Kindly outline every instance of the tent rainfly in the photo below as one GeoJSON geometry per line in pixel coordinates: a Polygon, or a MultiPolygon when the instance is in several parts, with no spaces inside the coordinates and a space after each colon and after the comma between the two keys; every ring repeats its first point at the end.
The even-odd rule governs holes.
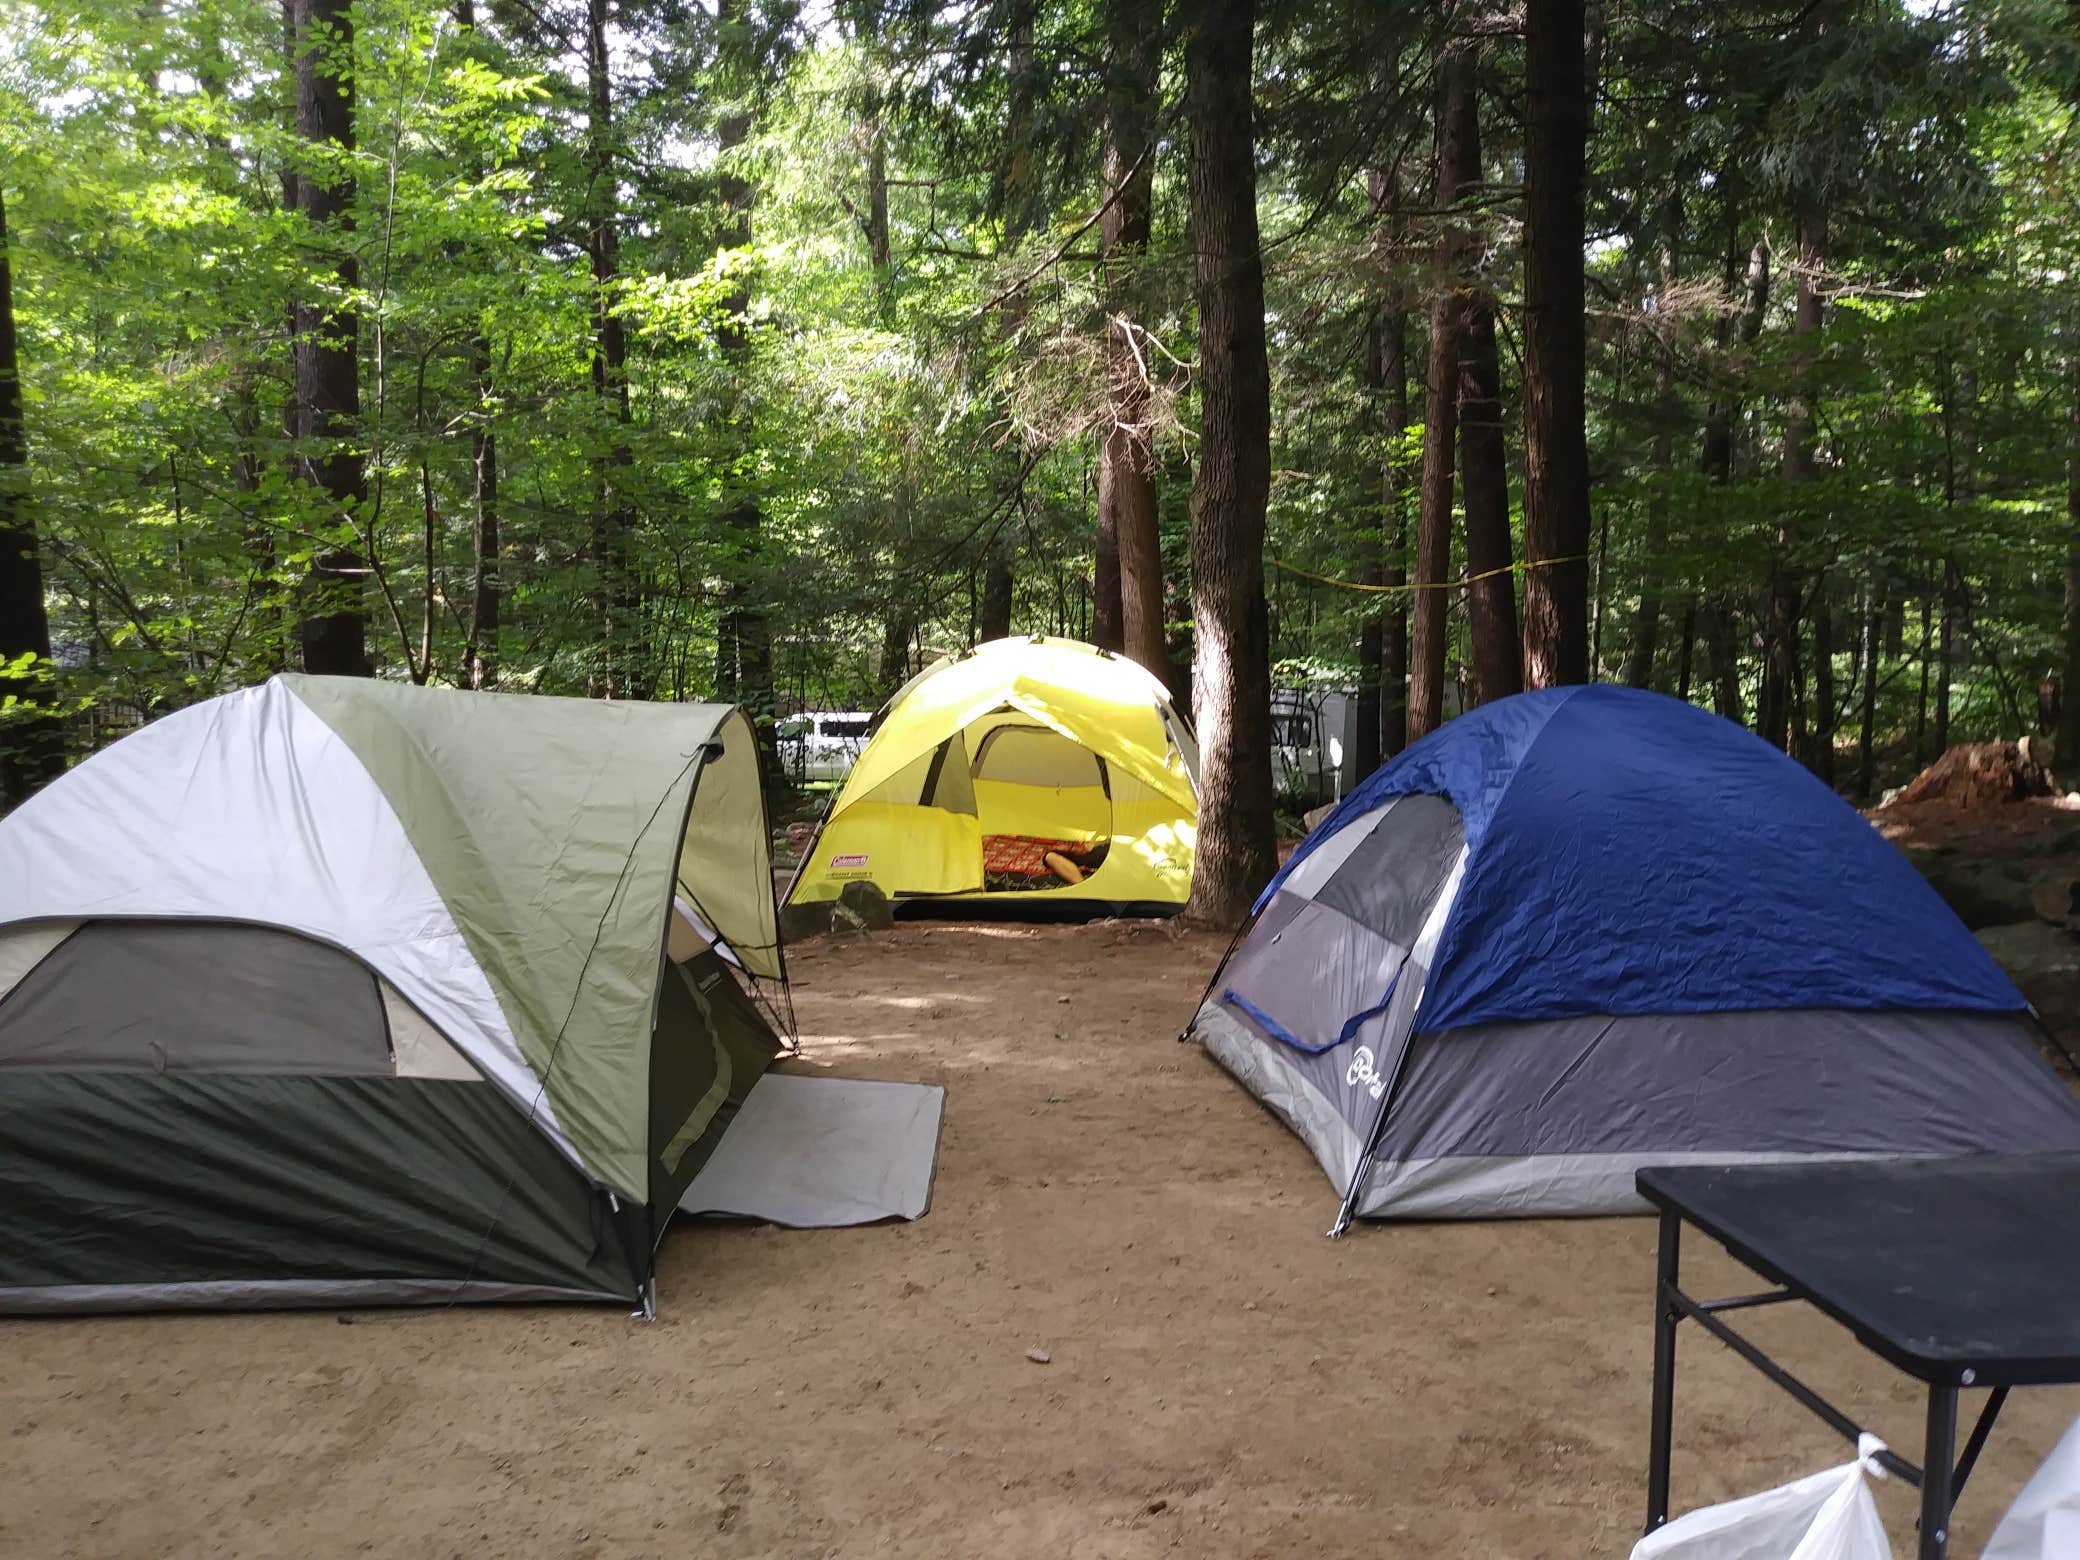
{"type": "Polygon", "coordinates": [[[1179,910],[1189,897],[1196,832],[1197,748],[1161,682],[1138,664],[1076,641],[1037,636],[993,641],[930,666],[893,695],[834,802],[789,891],[795,904],[835,900],[849,881],[871,881],[892,899],[1157,914],[1179,910]]]}
{"type": "Polygon", "coordinates": [[[2025,999],[1906,859],[1807,770],[1736,725],[1673,698],[1594,685],[1514,695],[1445,724],[1374,774],[1311,834],[1259,899],[1245,936],[1215,977],[1191,1027],[1204,1046],[1306,1141],[1344,1199],[1337,1231],[1355,1214],[1431,1218],[1636,1212],[1635,1171],[1645,1165],[2080,1149],[2080,1105],[2042,1059],[2025,999]]]}
{"type": "Polygon", "coordinates": [[[754,731],[734,707],[607,702],[431,690],[369,680],[287,676],[171,714],[94,756],[0,822],[0,1311],[48,1311],[490,1300],[608,1300],[654,1306],[653,1254],[667,1218],[780,1044],[760,1007],[786,996],[754,731]]]}

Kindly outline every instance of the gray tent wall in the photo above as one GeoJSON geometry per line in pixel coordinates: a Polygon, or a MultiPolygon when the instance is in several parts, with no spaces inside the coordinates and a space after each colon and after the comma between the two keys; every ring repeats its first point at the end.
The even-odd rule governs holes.
{"type": "Polygon", "coordinates": [[[1410,794],[1349,825],[1294,870],[1217,977],[1193,1024],[1205,1048],[1306,1142],[1345,1201],[1338,1229],[1354,1214],[1397,1217],[1543,1216],[1641,1211],[1633,1171],[1651,1164],[2065,1149],[2073,1142],[2080,1106],[2043,1061],[2026,1015],[1797,1009],[1627,1017],[1591,1016],[1422,1032],[1420,1000],[1466,857],[1458,811],[1445,798],[1410,794]]]}

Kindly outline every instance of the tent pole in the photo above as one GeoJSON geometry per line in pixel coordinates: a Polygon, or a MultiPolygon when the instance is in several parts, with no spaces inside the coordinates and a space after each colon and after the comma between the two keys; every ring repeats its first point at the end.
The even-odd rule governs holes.
{"type": "Polygon", "coordinates": [[[1176,1037],[1179,1043],[1188,1043],[1192,1038],[1196,1028],[1197,1016],[1212,993],[1228,963],[1244,938],[1256,923],[1258,916],[1254,911],[1236,930],[1219,961],[1216,965],[1192,1010],[1192,1017],[1176,1037]]]}
{"type": "Polygon", "coordinates": [[[1405,1036],[1396,1057],[1392,1074],[1381,1097],[1381,1104],[1334,1222],[1326,1234],[1333,1239],[1340,1238],[1347,1232],[1357,1213],[1357,1203],[1379,1144],[1383,1138],[1385,1125],[1404,1073],[1407,1057],[1413,1042],[1413,1013],[1409,1033],[1405,1036]]]}

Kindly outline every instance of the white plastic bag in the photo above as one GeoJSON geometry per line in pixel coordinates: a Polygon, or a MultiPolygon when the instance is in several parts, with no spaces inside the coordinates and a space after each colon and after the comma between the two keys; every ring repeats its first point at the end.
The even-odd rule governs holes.
{"type": "Polygon", "coordinates": [[[2080,1420],[2076,1420],[2037,1470],[1999,1522],[1981,1560],[2067,1560],[2080,1555],[2080,1420]]]}
{"type": "Polygon", "coordinates": [[[1893,1560],[1867,1479],[1885,1477],[1874,1456],[1885,1447],[1876,1437],[1864,1435],[1858,1443],[1858,1460],[1753,1496],[1688,1513],[1640,1539],[1632,1551],[1632,1560],[1893,1560]]]}

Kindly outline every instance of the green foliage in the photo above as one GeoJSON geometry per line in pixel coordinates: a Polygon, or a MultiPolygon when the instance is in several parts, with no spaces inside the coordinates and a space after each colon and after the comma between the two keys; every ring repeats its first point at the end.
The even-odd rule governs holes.
{"type": "MultiPolygon", "coordinates": [[[[502,521],[500,663],[508,685],[582,692],[598,660],[600,470],[616,459],[644,658],[665,698],[713,691],[719,602],[730,589],[770,618],[780,707],[871,706],[918,656],[972,643],[991,550],[1014,546],[1019,630],[1088,632],[1098,443],[1119,401],[1104,347],[1109,312],[1127,308],[1144,361],[1173,613],[1188,628],[1187,498],[1196,451],[1195,342],[1176,58],[1164,62],[1150,254],[1099,264],[1099,144],[1108,3],[735,5],[730,36],[704,8],[632,2],[614,12],[613,130],[590,159],[582,7],[478,4],[474,32],[432,0],[358,0],[352,46],[322,45],[356,80],[356,147],[323,152],[296,138],[277,13],[217,0],[31,0],[0,19],[0,164],[11,216],[34,495],[65,697],[149,714],[291,665],[304,577],[317,554],[349,541],[364,555],[372,647],[381,675],[462,680],[472,642],[473,435],[496,434],[502,521]],[[291,304],[358,311],[366,505],[342,518],[291,468],[320,450],[285,433],[291,304]],[[283,206],[284,176],[353,177],[352,225],[323,234],[283,206]],[[599,312],[627,331],[629,422],[593,389],[599,312]],[[618,222],[619,272],[597,287],[585,240],[606,191],[618,222]],[[732,180],[753,192],[748,244],[722,209],[732,180]],[[762,515],[755,546],[725,523],[749,498],[762,515]],[[340,244],[360,262],[353,296],[335,296],[340,244]],[[1019,13],[1034,21],[1030,61],[1006,47],[1019,13]],[[745,114],[751,133],[724,157],[721,127],[745,114]],[[887,211],[887,255],[876,256],[876,177],[887,211]]],[[[1957,734],[2013,730],[2057,655],[2080,237],[2074,109],[2080,42],[2057,0],[1791,5],[1664,0],[1605,10],[1589,204],[1598,644],[1603,675],[1620,676],[1647,599],[1663,603],[1653,681],[1707,698],[1707,654],[1678,642],[1689,613],[1724,611],[1751,702],[1766,589],[1787,570],[1834,608],[1837,698],[1852,728],[1863,626],[1908,614],[1900,651],[1876,655],[1880,741],[1927,726],[1918,615],[1952,577],[1957,734]],[[1828,208],[1819,344],[1792,338],[1797,211],[1828,208]],[[1815,404],[1821,477],[1795,486],[1778,472],[1787,406],[1815,404]],[[1773,245],[1770,301],[1753,344],[1733,325],[1750,245],[1773,245]],[[1730,481],[1702,471],[1699,448],[1715,404],[1729,415],[1730,481]]],[[[1267,595],[1282,677],[1353,684],[1360,629],[1389,599],[1343,588],[1383,561],[1381,531],[1420,462],[1420,425],[1390,442],[1361,365],[1380,309],[1408,310],[1411,416],[1417,419],[1440,214],[1428,208],[1431,13],[1345,1],[1264,7],[1259,42],[1260,183],[1276,420],[1267,595]],[[1367,174],[1400,191],[1379,210],[1367,174]]],[[[1519,407],[1520,45],[1499,25],[1481,50],[1487,181],[1467,210],[1502,327],[1505,424],[1514,443],[1519,407]]]]}

